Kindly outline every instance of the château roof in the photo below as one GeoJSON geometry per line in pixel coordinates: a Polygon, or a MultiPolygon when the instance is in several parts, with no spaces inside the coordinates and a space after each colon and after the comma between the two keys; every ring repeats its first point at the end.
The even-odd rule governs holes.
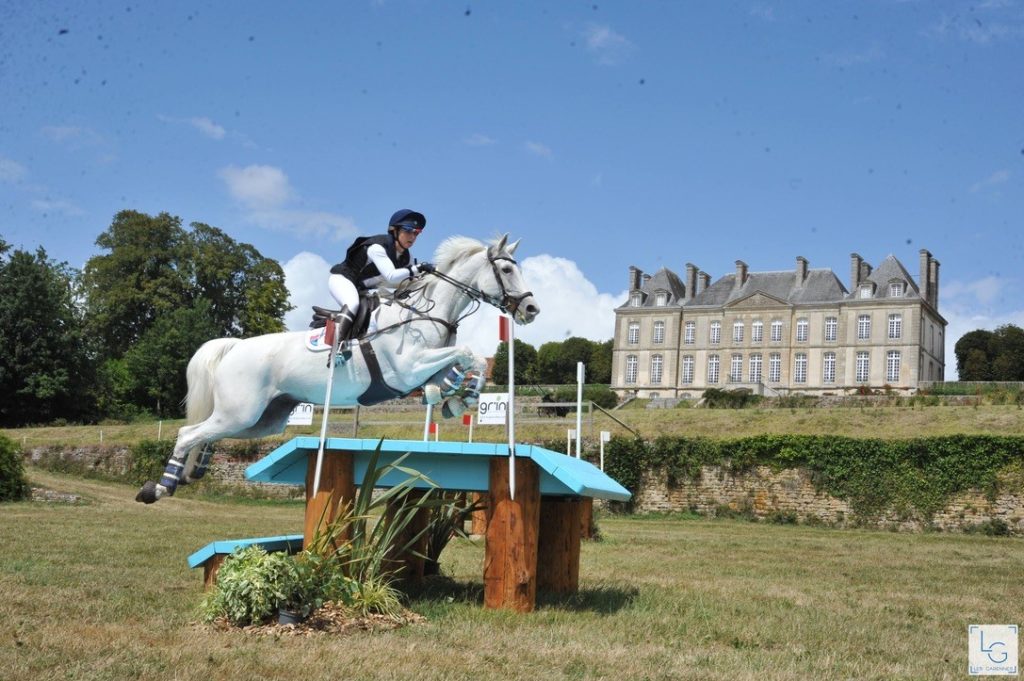
{"type": "Polygon", "coordinates": [[[810,269],[802,283],[795,271],[765,272],[750,272],[741,287],[736,287],[736,273],[726,275],[714,282],[686,305],[720,307],[750,297],[758,292],[787,303],[814,303],[841,300],[847,293],[846,289],[830,269],[810,269]]]}

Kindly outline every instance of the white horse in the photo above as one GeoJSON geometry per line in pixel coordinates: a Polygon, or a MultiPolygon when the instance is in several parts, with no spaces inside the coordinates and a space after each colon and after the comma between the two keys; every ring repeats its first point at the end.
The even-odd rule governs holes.
{"type": "MultiPolygon", "coordinates": [[[[480,392],[485,364],[468,346],[454,347],[456,326],[472,303],[486,302],[513,316],[517,324],[530,324],[540,311],[532,292],[527,291],[519,268],[513,256],[519,242],[507,244],[507,235],[489,245],[464,237],[451,237],[440,245],[435,256],[437,272],[416,281],[412,293],[404,302],[400,293],[377,310],[377,331],[361,342],[354,342],[335,366],[330,401],[334,407],[370,404],[398,397],[423,386],[426,401],[432,405],[458,388],[464,374],[476,373],[472,393],[480,392]]],[[[175,446],[159,483],[146,482],[135,499],[148,504],[174,493],[177,485],[190,483],[203,475],[210,455],[207,445],[223,438],[255,438],[283,432],[292,408],[301,401],[319,403],[325,396],[328,374],[326,354],[306,349],[307,330],[269,334],[246,339],[225,338],[208,341],[192,356],[187,369],[187,425],[179,430],[175,446]]],[[[457,415],[467,406],[456,395],[445,400],[446,413],[457,415]]]]}

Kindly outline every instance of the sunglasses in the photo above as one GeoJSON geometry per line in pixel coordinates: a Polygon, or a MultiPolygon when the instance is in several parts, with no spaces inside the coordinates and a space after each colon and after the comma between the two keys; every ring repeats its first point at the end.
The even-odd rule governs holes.
{"type": "Polygon", "coordinates": [[[419,235],[423,231],[423,227],[418,226],[413,224],[401,224],[397,225],[402,231],[414,233],[415,235],[419,235]]]}

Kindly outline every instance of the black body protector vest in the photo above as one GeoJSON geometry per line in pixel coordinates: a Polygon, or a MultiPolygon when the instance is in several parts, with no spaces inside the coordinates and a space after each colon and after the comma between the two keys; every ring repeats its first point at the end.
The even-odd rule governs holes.
{"type": "Polygon", "coordinates": [[[395,246],[395,238],[390,234],[382,234],[377,236],[357,238],[348,249],[344,261],[333,266],[330,270],[331,274],[341,274],[353,282],[359,290],[365,289],[364,281],[381,275],[374,263],[368,258],[367,249],[372,245],[377,244],[382,246],[395,268],[408,268],[411,260],[410,252],[407,250],[399,256],[395,246]]]}

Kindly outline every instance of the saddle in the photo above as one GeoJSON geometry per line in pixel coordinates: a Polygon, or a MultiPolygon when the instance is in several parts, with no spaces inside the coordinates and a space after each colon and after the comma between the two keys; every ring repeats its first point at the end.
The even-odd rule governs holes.
{"type": "MultiPolygon", "coordinates": [[[[366,333],[369,326],[370,316],[380,305],[380,297],[376,291],[360,291],[360,305],[349,331],[345,338],[340,339],[344,341],[359,338],[366,333]]],[[[313,305],[313,316],[308,328],[314,329],[323,327],[341,311],[313,305]]]]}

